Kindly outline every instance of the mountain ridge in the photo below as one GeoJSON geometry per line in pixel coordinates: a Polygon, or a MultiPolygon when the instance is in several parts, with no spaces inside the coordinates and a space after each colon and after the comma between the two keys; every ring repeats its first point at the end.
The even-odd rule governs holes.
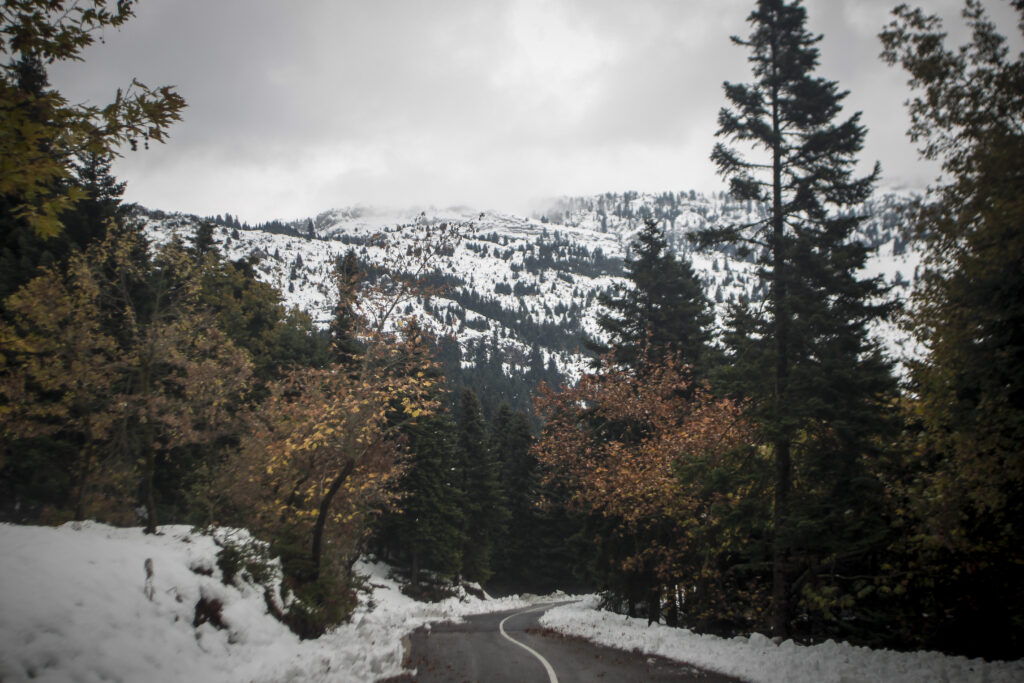
{"type": "MultiPolygon", "coordinates": [[[[227,258],[251,260],[258,278],[280,289],[285,306],[305,309],[319,326],[327,325],[333,305],[330,275],[334,260],[351,248],[367,266],[380,265],[385,253],[378,243],[385,236],[400,250],[409,236],[442,223],[458,223],[464,235],[454,251],[441,257],[426,279],[443,290],[431,298],[409,301],[401,312],[417,317],[433,333],[458,340],[465,368],[480,362],[482,345],[501,355],[502,368],[507,374],[525,373],[538,363],[572,379],[585,369],[588,360],[582,344],[584,337],[599,338],[597,294],[610,288],[627,285],[622,268],[630,253],[629,242],[647,219],[655,220],[664,230],[671,249],[692,262],[721,326],[728,303],[758,302],[765,291],[756,274],[755,255],[742,256],[732,247],[699,252],[691,246],[686,234],[709,225],[755,220],[764,216],[767,208],[753,201],[736,202],[724,193],[702,194],[692,191],[656,193],[629,192],[560,198],[530,216],[478,210],[469,207],[386,209],[364,205],[327,210],[311,218],[249,226],[228,215],[207,218],[135,208],[149,237],[159,243],[176,233],[185,239],[203,220],[215,223],[214,239],[227,258]]],[[[906,225],[908,195],[884,194],[857,208],[868,216],[855,236],[877,250],[863,272],[884,277],[896,296],[906,295],[913,283],[919,256],[907,246],[906,225]]],[[[878,330],[894,354],[901,353],[899,336],[892,327],[878,330]]]]}

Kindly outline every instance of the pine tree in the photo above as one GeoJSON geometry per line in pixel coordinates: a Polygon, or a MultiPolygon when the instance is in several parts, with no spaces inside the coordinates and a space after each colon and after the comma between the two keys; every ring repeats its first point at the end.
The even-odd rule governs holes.
{"type": "MultiPolygon", "coordinates": [[[[835,82],[814,76],[820,38],[806,32],[806,10],[796,1],[760,0],[748,19],[753,28],[748,40],[732,39],[750,50],[754,82],[749,85],[726,83],[724,87],[729,106],[722,109],[712,159],[730,184],[731,198],[766,202],[767,217],[750,225],[715,226],[698,235],[700,245],[727,244],[762,254],[759,274],[767,286],[767,307],[762,315],[740,311],[727,334],[732,370],[722,373],[732,391],[754,398],[763,439],[774,459],[774,488],[771,629],[779,637],[789,631],[793,581],[798,575],[818,579],[813,567],[844,543],[843,553],[861,557],[862,548],[852,548],[855,526],[877,494],[863,468],[863,458],[875,452],[872,439],[883,427],[883,401],[894,389],[890,368],[866,332],[869,323],[885,313],[885,307],[872,304],[885,294],[878,280],[857,279],[869,251],[850,237],[861,218],[854,209],[838,217],[838,208],[855,208],[868,198],[880,169],[865,177],[852,176],[865,133],[859,113],[838,121],[844,96],[835,82]]],[[[803,587],[805,598],[814,585],[803,587]]]]}
{"type": "Polygon", "coordinates": [[[207,221],[201,221],[196,228],[193,243],[192,249],[196,255],[200,258],[214,250],[216,245],[215,236],[215,227],[213,222],[207,221]]]}
{"type": "Polygon", "coordinates": [[[355,308],[357,300],[359,283],[362,278],[358,260],[354,250],[350,248],[343,257],[337,259],[333,274],[337,295],[334,313],[330,326],[333,353],[337,362],[350,365],[362,352],[362,346],[355,335],[359,325],[359,314],[355,308]]]}
{"type": "Polygon", "coordinates": [[[392,521],[395,542],[404,552],[409,565],[412,586],[418,589],[421,570],[425,569],[450,577],[458,573],[462,565],[464,519],[461,508],[464,494],[457,486],[452,473],[456,463],[455,440],[455,423],[447,413],[440,413],[402,429],[408,440],[408,447],[411,454],[407,469],[399,485],[403,496],[400,513],[392,521]]]}
{"type": "MultiPolygon", "coordinates": [[[[703,370],[708,360],[708,348],[712,319],[701,285],[688,261],[678,259],[668,247],[664,234],[653,220],[648,219],[631,248],[633,255],[625,263],[626,275],[633,286],[599,295],[599,303],[609,310],[598,318],[599,325],[608,337],[614,361],[636,366],[644,357],[651,362],[656,362],[672,354],[679,354],[684,362],[703,370]]],[[[609,349],[599,344],[591,344],[594,349],[604,353],[609,349]]]]}
{"type": "Polygon", "coordinates": [[[77,157],[74,168],[74,181],[84,190],[85,196],[70,214],[64,217],[64,225],[68,240],[77,248],[81,249],[103,239],[113,223],[121,218],[121,199],[127,183],[116,179],[112,172],[113,156],[87,150],[77,157]]]}
{"type": "Polygon", "coordinates": [[[463,515],[465,526],[462,575],[469,580],[484,583],[492,576],[492,560],[497,542],[507,516],[498,466],[494,459],[487,441],[486,425],[482,416],[479,400],[470,388],[462,394],[458,415],[458,454],[462,478],[461,487],[464,493],[463,515]]]}
{"type": "Polygon", "coordinates": [[[507,402],[502,402],[491,426],[490,441],[492,452],[500,471],[505,492],[509,523],[495,558],[495,573],[497,578],[511,585],[520,586],[530,579],[532,566],[536,558],[536,541],[540,532],[535,505],[538,481],[536,460],[530,451],[533,439],[528,417],[519,411],[514,413],[507,402]]]}
{"type": "MultiPolygon", "coordinates": [[[[109,505],[112,479],[135,480],[146,515],[146,531],[157,530],[160,472],[174,467],[174,461],[191,447],[211,450],[233,429],[238,405],[248,390],[251,365],[247,354],[217,328],[212,315],[202,307],[200,293],[203,274],[176,241],[164,246],[150,259],[140,235],[124,232],[73,256],[65,268],[53,266],[8,298],[4,305],[12,326],[0,325],[4,361],[0,370],[0,391],[7,409],[0,428],[4,444],[45,435],[69,445],[79,453],[72,461],[68,504],[79,517],[94,504],[109,505]]],[[[0,470],[0,488],[6,488],[8,476],[16,483],[25,473],[0,470]]],[[[60,469],[64,463],[52,460],[38,462],[38,469],[60,469]]]]}

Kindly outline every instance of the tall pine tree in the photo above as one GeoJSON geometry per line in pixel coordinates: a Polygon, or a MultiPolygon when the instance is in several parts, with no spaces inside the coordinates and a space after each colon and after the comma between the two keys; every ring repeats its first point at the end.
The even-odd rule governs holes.
{"type": "MultiPolygon", "coordinates": [[[[854,177],[854,166],[866,132],[857,115],[839,118],[844,96],[835,82],[815,76],[820,37],[806,30],[806,12],[799,1],[760,0],[748,19],[753,28],[747,40],[732,39],[749,50],[754,80],[751,84],[724,84],[728,105],[720,111],[713,159],[735,199],[766,202],[766,218],[749,225],[716,226],[697,235],[701,246],[731,244],[760,255],[760,276],[767,286],[767,305],[763,313],[742,311],[734,316],[733,330],[728,335],[731,371],[724,373],[733,392],[754,398],[763,440],[774,460],[774,485],[771,631],[779,637],[788,633],[793,612],[794,580],[800,578],[800,599],[836,593],[814,585],[821,578],[817,567],[830,558],[863,557],[863,543],[873,538],[862,526],[878,493],[863,467],[864,459],[875,451],[874,438],[884,426],[884,401],[894,388],[890,369],[867,332],[868,324],[887,311],[875,303],[885,294],[879,281],[857,279],[869,250],[850,238],[862,217],[855,209],[869,197],[880,169],[865,177],[854,177]]],[[[830,610],[827,598],[809,607],[830,610]]]]}

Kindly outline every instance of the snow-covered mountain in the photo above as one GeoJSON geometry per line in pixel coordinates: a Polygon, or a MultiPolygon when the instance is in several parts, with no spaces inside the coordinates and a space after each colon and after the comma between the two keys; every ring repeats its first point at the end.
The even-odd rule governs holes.
{"type": "MultiPolygon", "coordinates": [[[[318,323],[327,324],[333,304],[330,276],[335,259],[353,248],[365,264],[380,264],[386,255],[373,236],[385,235],[399,251],[416,236],[442,223],[458,225],[464,237],[453,250],[439,257],[427,279],[442,289],[438,295],[409,302],[402,312],[415,315],[438,334],[457,337],[469,364],[477,347],[499,348],[507,371],[525,371],[532,357],[571,375],[583,367],[582,339],[597,334],[598,292],[626,281],[620,275],[631,242],[648,216],[664,227],[671,248],[692,262],[721,321],[728,301],[760,301],[764,293],[752,257],[740,258],[731,247],[703,253],[694,252],[686,233],[710,225],[753,221],[765,215],[765,207],[753,202],[738,202],[723,194],[707,195],[690,192],[654,194],[628,193],[556,199],[545,209],[526,217],[463,208],[391,210],[357,207],[325,212],[311,219],[284,224],[278,222],[255,228],[219,216],[214,218],[216,242],[229,259],[255,257],[257,277],[281,289],[286,304],[307,310],[318,323]]],[[[919,257],[908,248],[903,232],[906,196],[884,195],[862,207],[869,216],[856,237],[878,248],[865,272],[882,275],[893,287],[894,296],[904,295],[912,284],[919,257]]],[[[160,242],[176,232],[187,240],[203,218],[139,210],[150,236],[160,242]]],[[[888,328],[879,330],[894,346],[897,338],[888,328]]]]}

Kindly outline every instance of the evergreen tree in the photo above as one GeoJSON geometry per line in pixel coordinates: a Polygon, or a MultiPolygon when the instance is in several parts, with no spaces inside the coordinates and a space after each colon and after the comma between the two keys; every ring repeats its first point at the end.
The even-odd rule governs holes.
{"type": "MultiPolygon", "coordinates": [[[[154,533],[157,524],[160,474],[176,466],[175,460],[197,448],[212,450],[237,426],[235,412],[248,390],[251,365],[247,354],[232,343],[201,304],[202,269],[190,260],[179,243],[171,241],[150,258],[139,235],[124,231],[72,257],[65,268],[51,267],[6,300],[5,307],[12,326],[1,325],[5,360],[0,370],[0,392],[8,409],[0,426],[5,447],[27,437],[31,453],[33,440],[41,435],[67,445],[78,454],[70,461],[71,477],[64,497],[55,486],[45,493],[58,495],[49,502],[70,506],[78,517],[95,505],[111,508],[111,492],[135,478],[146,515],[146,530],[154,533]]],[[[0,489],[26,481],[27,471],[0,467],[0,489]]],[[[35,462],[40,470],[60,470],[65,463],[54,457],[35,462]]],[[[132,495],[121,489],[119,504],[132,495]]],[[[59,447],[54,454],[61,458],[68,451],[59,447]]]]}
{"type": "MultiPolygon", "coordinates": [[[[57,260],[46,241],[39,235],[18,209],[21,197],[4,191],[0,196],[0,270],[0,300],[4,299],[39,273],[39,267],[53,264],[57,260]]],[[[19,58],[11,64],[11,72],[8,76],[13,95],[25,100],[21,105],[25,118],[34,125],[45,124],[45,112],[35,102],[46,93],[49,83],[44,64],[38,53],[22,53],[19,58]]],[[[33,143],[30,147],[34,153],[45,155],[50,151],[33,143]]],[[[48,190],[57,185],[54,179],[46,183],[48,190]]]]}
{"type": "MultiPolygon", "coordinates": [[[[599,316],[598,323],[608,337],[615,362],[636,366],[644,357],[651,362],[656,362],[672,354],[679,354],[683,361],[703,371],[708,359],[708,348],[712,319],[701,285],[688,261],[678,259],[668,247],[664,234],[654,220],[648,219],[631,247],[632,255],[625,263],[626,277],[632,281],[632,286],[599,295],[599,302],[609,311],[599,316]]],[[[609,350],[606,346],[591,343],[592,348],[603,353],[609,350]]]]}
{"type": "Polygon", "coordinates": [[[337,259],[333,274],[337,295],[334,313],[330,326],[333,353],[337,362],[350,365],[362,352],[362,345],[354,334],[359,327],[359,314],[355,307],[357,300],[359,284],[362,277],[357,256],[353,249],[349,249],[343,257],[337,259]]]}
{"type": "Polygon", "coordinates": [[[192,249],[198,257],[202,257],[210,252],[215,248],[215,227],[213,222],[203,220],[196,226],[192,249]]]}
{"type": "Polygon", "coordinates": [[[243,261],[230,262],[223,259],[212,243],[204,259],[201,297],[203,305],[216,316],[218,326],[239,346],[249,352],[254,364],[254,373],[261,389],[263,384],[277,377],[288,365],[322,366],[329,362],[328,341],[323,333],[317,332],[309,315],[296,309],[287,310],[282,303],[282,293],[270,285],[259,281],[251,267],[243,261]]]}
{"type": "Polygon", "coordinates": [[[507,515],[499,470],[487,442],[486,425],[481,414],[481,407],[476,395],[470,388],[462,394],[458,415],[458,457],[462,476],[461,487],[464,493],[463,512],[465,527],[462,574],[468,580],[484,583],[492,576],[492,558],[507,515]]]}
{"type": "Polygon", "coordinates": [[[408,562],[412,587],[418,590],[421,570],[426,569],[448,577],[458,574],[462,564],[464,518],[461,509],[463,492],[457,488],[453,473],[456,464],[455,443],[455,423],[447,413],[439,413],[404,428],[411,454],[407,469],[398,487],[403,494],[400,513],[393,516],[390,522],[394,542],[404,553],[403,560],[408,562]]]}
{"type": "Polygon", "coordinates": [[[501,472],[502,482],[505,490],[509,523],[495,558],[494,566],[497,579],[516,587],[521,586],[530,579],[536,554],[537,535],[540,531],[535,506],[537,491],[537,463],[530,450],[533,440],[528,416],[520,412],[514,413],[507,402],[502,402],[491,426],[490,442],[493,455],[501,472]]]}
{"type": "Polygon", "coordinates": [[[830,580],[814,568],[827,558],[864,558],[864,544],[876,540],[863,523],[872,518],[879,494],[864,468],[865,459],[878,451],[874,439],[884,427],[884,402],[894,390],[890,369],[867,332],[867,325],[887,311],[874,303],[885,295],[879,281],[857,278],[869,251],[850,237],[862,217],[853,209],[868,198],[880,170],[859,179],[852,175],[865,133],[858,114],[838,120],[844,96],[835,82],[815,76],[820,37],[806,32],[806,11],[798,1],[760,0],[748,19],[753,28],[748,40],[732,39],[749,50],[755,80],[750,84],[724,84],[729,106],[722,109],[712,159],[728,181],[733,199],[765,202],[767,217],[750,225],[715,226],[698,235],[700,245],[727,244],[762,254],[759,275],[767,285],[767,305],[763,314],[740,312],[728,337],[731,367],[721,374],[732,392],[754,398],[763,439],[774,460],[774,486],[771,629],[778,637],[787,635],[793,614],[794,579],[802,577],[802,606],[820,613],[836,606],[823,595],[847,595],[852,586],[826,587],[817,584],[830,580]]]}

